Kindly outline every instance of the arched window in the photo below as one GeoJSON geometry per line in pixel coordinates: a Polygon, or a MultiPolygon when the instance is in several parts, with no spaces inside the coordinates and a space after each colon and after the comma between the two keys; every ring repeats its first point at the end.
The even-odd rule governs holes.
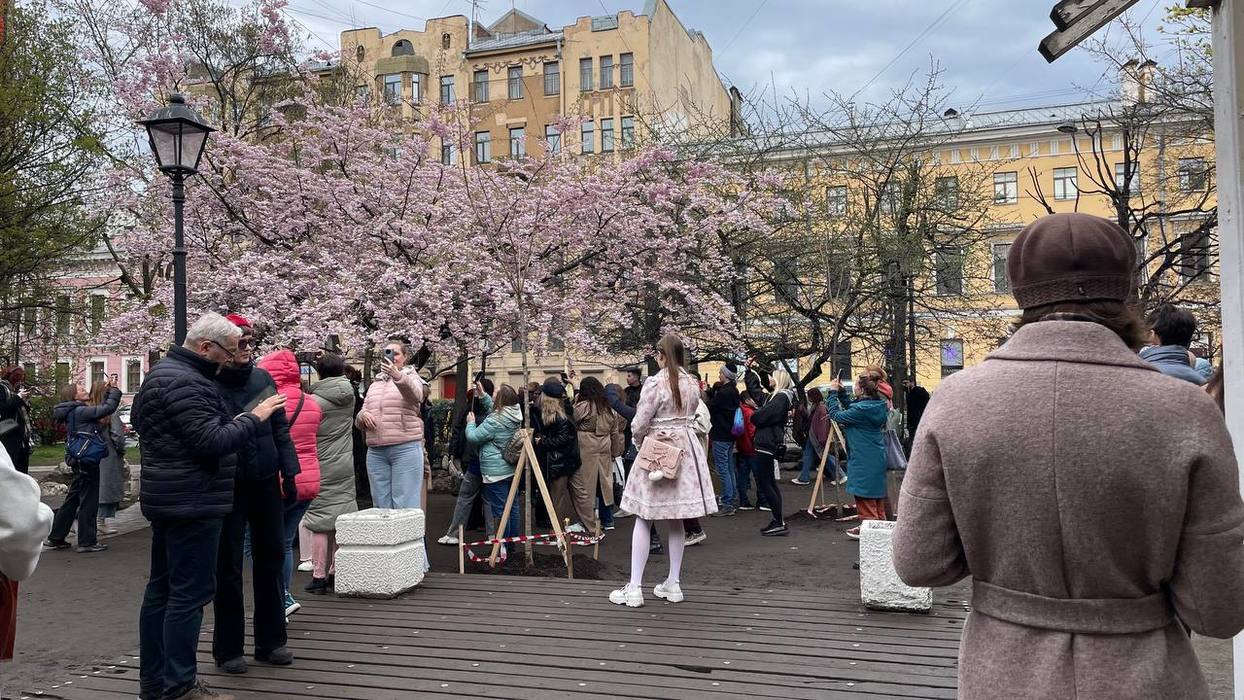
{"type": "Polygon", "coordinates": [[[403,39],[398,41],[394,44],[391,52],[391,56],[413,55],[414,51],[413,44],[408,40],[403,39]]]}
{"type": "Polygon", "coordinates": [[[447,33],[443,33],[441,38],[441,42],[442,48],[446,50],[451,48],[451,34],[447,33]]]}
{"type": "Polygon", "coordinates": [[[356,49],[356,61],[360,62],[364,61],[365,57],[365,49],[362,45],[358,45],[356,49]]]}

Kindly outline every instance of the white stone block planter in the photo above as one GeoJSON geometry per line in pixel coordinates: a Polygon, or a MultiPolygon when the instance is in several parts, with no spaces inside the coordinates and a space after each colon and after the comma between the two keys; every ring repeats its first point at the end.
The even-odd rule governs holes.
{"type": "Polygon", "coordinates": [[[868,520],[861,523],[860,554],[860,585],[863,604],[870,609],[927,613],[932,610],[932,589],[908,586],[900,580],[893,565],[891,539],[896,522],[868,520]]]}
{"type": "Polygon", "coordinates": [[[425,517],[421,509],[378,509],[374,508],[338,517],[337,522],[337,540],[335,592],[342,596],[377,598],[392,598],[417,586],[423,579],[426,566],[426,550],[424,545],[425,517]]]}

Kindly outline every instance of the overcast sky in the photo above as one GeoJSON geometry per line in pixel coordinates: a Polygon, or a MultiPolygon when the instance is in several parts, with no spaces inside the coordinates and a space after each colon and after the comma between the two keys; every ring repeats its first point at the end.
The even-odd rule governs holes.
{"type": "MultiPolygon", "coordinates": [[[[1053,0],[668,0],[685,26],[703,31],[713,49],[715,63],[726,82],[749,94],[757,90],[787,96],[794,90],[814,97],[832,89],[849,95],[864,87],[858,100],[877,100],[936,60],[944,71],[943,82],[955,91],[954,101],[990,109],[1067,103],[1113,90],[1112,80],[1100,80],[1102,68],[1078,49],[1050,65],[1036,53],[1039,40],[1054,28],[1048,17],[1053,0]]],[[[468,0],[291,0],[286,14],[320,38],[311,38],[312,46],[336,48],[340,30],[374,25],[386,33],[401,29],[422,29],[424,18],[471,13],[468,0]]],[[[573,22],[578,16],[613,13],[626,8],[640,14],[644,0],[482,0],[480,18],[488,24],[513,6],[538,18],[554,29],[573,22]]],[[[1161,21],[1165,0],[1139,0],[1130,13],[1151,32],[1161,21]]]]}

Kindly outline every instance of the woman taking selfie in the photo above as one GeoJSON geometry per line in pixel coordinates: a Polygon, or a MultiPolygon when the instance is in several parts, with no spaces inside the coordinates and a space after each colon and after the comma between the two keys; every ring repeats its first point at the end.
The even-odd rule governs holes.
{"type": "Polygon", "coordinates": [[[369,387],[364,403],[354,422],[363,431],[368,445],[367,465],[371,494],[375,508],[421,508],[424,476],[423,423],[420,413],[424,392],[423,383],[412,368],[405,367],[409,357],[409,346],[399,340],[390,340],[384,347],[380,373],[369,387]]]}
{"type": "Polygon", "coordinates": [[[626,482],[621,506],[636,517],[632,536],[631,573],[629,584],[610,593],[610,602],[636,608],[645,604],[641,586],[649,551],[653,521],[667,521],[670,570],[664,582],[654,587],[654,595],[674,604],[684,599],[679,582],[686,535],[682,521],[687,518],[697,518],[716,512],[717,507],[703,443],[695,434],[694,424],[700,389],[698,379],[685,371],[686,355],[681,338],[668,334],[659,343],[655,356],[661,371],[645,380],[631,428],[640,453],[626,482]],[[666,459],[675,470],[672,478],[662,471],[662,477],[654,479],[651,458],[659,445],[643,446],[649,439],[674,450],[665,450],[670,457],[677,450],[677,459],[666,459]]]}

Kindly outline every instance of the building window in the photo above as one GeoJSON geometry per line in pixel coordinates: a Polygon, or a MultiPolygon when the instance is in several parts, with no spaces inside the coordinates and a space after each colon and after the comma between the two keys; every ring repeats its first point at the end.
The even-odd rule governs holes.
{"type": "Polygon", "coordinates": [[[71,363],[65,360],[61,360],[56,363],[54,370],[54,385],[57,392],[66,387],[69,383],[71,375],[71,363]]]}
{"type": "Polygon", "coordinates": [[[1127,196],[1135,196],[1141,194],[1139,171],[1139,163],[1131,162],[1131,173],[1130,182],[1125,176],[1126,163],[1117,163],[1115,166],[1115,185],[1118,192],[1127,196]]]}
{"type": "Polygon", "coordinates": [[[415,102],[421,102],[424,98],[423,85],[425,82],[425,75],[420,73],[414,73],[411,75],[412,87],[412,100],[415,102]]]}
{"type": "Polygon", "coordinates": [[[367,100],[370,96],[370,90],[369,86],[364,84],[356,86],[355,91],[355,95],[357,99],[367,100]]]}
{"type": "Polygon", "coordinates": [[[1054,184],[1054,200],[1070,200],[1076,198],[1078,194],[1077,177],[1077,168],[1073,167],[1067,168],[1055,168],[1053,172],[1054,184]]]}
{"type": "Polygon", "coordinates": [[[613,57],[610,55],[600,57],[600,89],[609,89],[613,87],[613,57]]]}
{"type": "Polygon", "coordinates": [[[560,79],[560,62],[549,62],[543,64],[544,74],[544,94],[547,96],[552,96],[560,94],[561,90],[560,79]]]}
{"type": "Polygon", "coordinates": [[[509,129],[509,145],[511,158],[521,158],[526,156],[525,145],[525,127],[515,127],[509,129]]]}
{"type": "Polygon", "coordinates": [[[89,322],[91,333],[99,333],[105,319],[107,297],[101,294],[93,294],[90,298],[90,315],[89,322]]]}
{"type": "Polygon", "coordinates": [[[524,351],[524,341],[521,339],[514,339],[511,344],[511,353],[520,353],[524,351]]]}
{"type": "Polygon", "coordinates": [[[403,39],[396,42],[391,49],[391,56],[394,57],[414,54],[414,48],[411,41],[403,39]]]}
{"type": "Polygon", "coordinates": [[[964,350],[963,341],[958,339],[946,339],[941,341],[940,351],[941,359],[941,373],[943,378],[962,370],[964,366],[964,350]]]}
{"type": "Polygon", "coordinates": [[[935,197],[937,205],[941,207],[945,210],[953,210],[957,208],[958,200],[958,191],[959,185],[957,176],[947,176],[945,177],[937,177],[934,184],[935,197]]]}
{"type": "Polygon", "coordinates": [[[490,132],[484,131],[475,133],[475,159],[477,164],[487,163],[490,162],[490,132]]]}
{"type": "Polygon", "coordinates": [[[56,330],[57,334],[62,336],[67,335],[70,331],[71,323],[71,315],[70,298],[66,295],[58,295],[56,298],[56,330]]]}
{"type": "Polygon", "coordinates": [[[619,83],[621,87],[631,87],[634,83],[634,63],[633,54],[629,53],[625,53],[620,55],[620,64],[619,83]]]}
{"type": "Polygon", "coordinates": [[[1003,294],[1010,293],[1010,287],[1009,280],[1007,276],[1007,260],[1012,243],[1000,243],[993,245],[992,249],[993,255],[993,285],[995,293],[1003,294]]]}
{"type": "Polygon", "coordinates": [[[935,262],[936,294],[940,296],[954,296],[963,294],[964,261],[962,249],[955,247],[948,247],[935,251],[935,262]]]}
{"type": "Polygon", "coordinates": [[[601,153],[614,152],[614,141],[613,118],[603,118],[600,123],[601,127],[601,153]]]}
{"type": "Polygon", "coordinates": [[[589,91],[593,90],[593,59],[590,57],[580,59],[580,75],[581,91],[589,91]]]}
{"type": "Polygon", "coordinates": [[[1179,190],[1183,192],[1204,191],[1206,187],[1207,175],[1204,158],[1186,158],[1178,160],[1178,172],[1179,190]]]}
{"type": "Polygon", "coordinates": [[[394,105],[400,104],[402,97],[402,79],[400,74],[388,74],[383,76],[383,93],[386,104],[394,105]]]}
{"type": "Polygon", "coordinates": [[[835,343],[831,356],[831,372],[835,377],[841,372],[847,377],[852,377],[852,344],[848,341],[835,343]]]}
{"type": "Polygon", "coordinates": [[[443,33],[442,35],[441,42],[442,50],[447,50],[451,48],[452,41],[452,37],[450,33],[443,33]]]}
{"type": "Polygon", "coordinates": [[[1002,172],[994,173],[993,179],[994,183],[994,204],[1013,204],[1018,202],[1018,183],[1017,172],[1002,172]]]}
{"type": "Polygon", "coordinates": [[[521,66],[513,66],[508,68],[507,72],[508,92],[508,96],[510,100],[518,100],[522,99],[524,95],[523,88],[523,74],[521,66]]]}
{"type": "Polygon", "coordinates": [[[1182,278],[1190,281],[1200,278],[1211,270],[1211,239],[1208,231],[1200,231],[1181,235],[1179,242],[1180,255],[1179,260],[1179,273],[1182,278]]]}
{"type": "Polygon", "coordinates": [[[585,154],[594,153],[594,125],[591,120],[583,122],[581,129],[582,148],[581,152],[585,154]]]}
{"type": "Polygon", "coordinates": [[[102,359],[92,359],[89,364],[89,371],[87,379],[87,385],[88,389],[98,382],[105,381],[107,377],[106,361],[102,359]]]}
{"type": "Polygon", "coordinates": [[[901,192],[899,183],[895,182],[887,182],[882,187],[879,194],[879,206],[881,213],[888,214],[893,214],[898,210],[899,206],[901,192]]]}
{"type": "Polygon", "coordinates": [[[455,100],[455,77],[450,75],[440,77],[440,102],[443,104],[452,104],[455,100]]]}
{"type": "Polygon", "coordinates": [[[547,142],[548,151],[553,154],[560,153],[561,149],[561,136],[559,127],[551,124],[545,126],[545,138],[547,142]]]}
{"type": "Polygon", "coordinates": [[[125,367],[125,393],[132,394],[137,393],[140,387],[143,378],[142,373],[142,361],[139,359],[132,358],[126,360],[125,367]]]}
{"type": "Polygon", "coordinates": [[[476,103],[485,103],[489,101],[489,74],[487,70],[474,71],[472,84],[473,90],[473,98],[476,103]]]}
{"type": "Polygon", "coordinates": [[[456,151],[454,143],[443,139],[441,147],[441,157],[440,162],[445,165],[453,165],[456,161],[456,151]]]}
{"type": "Polygon", "coordinates": [[[23,309],[23,333],[28,336],[34,335],[36,330],[38,309],[32,306],[23,309]]]}
{"type": "Polygon", "coordinates": [[[621,129],[622,149],[630,148],[635,145],[634,120],[634,116],[625,116],[621,118],[621,129]]]}
{"type": "Polygon", "coordinates": [[[840,217],[845,215],[847,211],[847,186],[832,186],[827,188],[827,193],[826,198],[828,215],[832,217],[840,217]]]}

